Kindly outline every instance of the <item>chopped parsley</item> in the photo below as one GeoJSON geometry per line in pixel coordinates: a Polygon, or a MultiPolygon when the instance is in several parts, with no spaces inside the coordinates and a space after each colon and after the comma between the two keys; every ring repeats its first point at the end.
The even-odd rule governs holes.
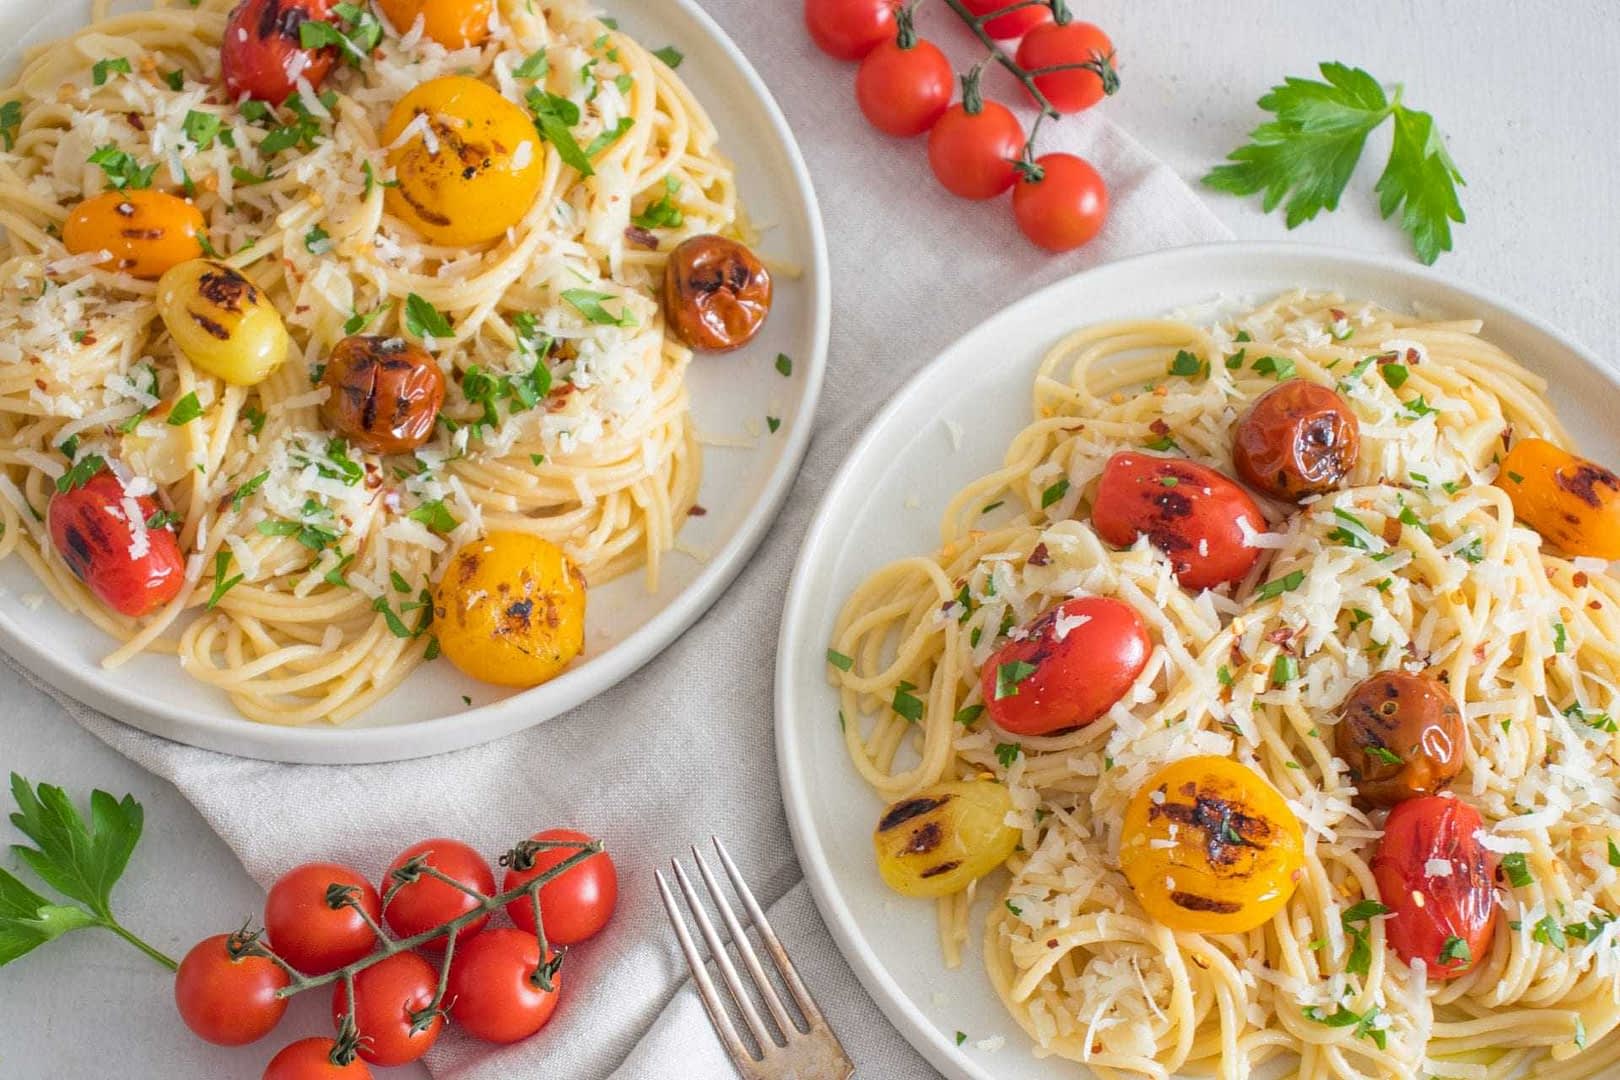
{"type": "Polygon", "coordinates": [[[1567,644],[1567,631],[1564,623],[1560,621],[1555,623],[1553,627],[1554,635],[1554,647],[1555,653],[1561,654],[1566,652],[1567,644]]]}
{"type": "Polygon", "coordinates": [[[1368,1038],[1381,1049],[1385,1049],[1387,1045],[1387,1035],[1384,1029],[1372,1026],[1379,1013],[1377,1005],[1372,1007],[1364,1014],[1359,1014],[1340,1004],[1332,1014],[1324,1014],[1319,1006],[1307,1006],[1302,1010],[1306,1018],[1320,1024],[1331,1027],[1347,1027],[1354,1026],[1356,1037],[1368,1038]]]}
{"type": "Polygon", "coordinates": [[[1399,765],[1404,764],[1404,759],[1398,754],[1384,746],[1378,745],[1366,747],[1368,755],[1385,764],[1399,765]]]}
{"type": "Polygon", "coordinates": [[[1518,852],[1504,855],[1500,864],[1511,885],[1516,888],[1524,887],[1535,883],[1535,878],[1528,866],[1526,854],[1518,852]]]}
{"type": "Polygon", "coordinates": [[[1021,745],[1014,743],[998,743],[995,748],[995,756],[1003,768],[1010,768],[1013,763],[1022,753],[1021,745]]]}
{"type": "Polygon", "coordinates": [[[422,297],[413,292],[408,294],[404,320],[406,331],[419,338],[451,338],[455,332],[444,314],[422,297]]]}
{"type": "Polygon", "coordinates": [[[14,148],[16,137],[19,131],[22,117],[22,104],[20,100],[13,100],[0,104],[0,141],[3,145],[4,150],[9,151],[14,148]]]}
{"type": "Polygon", "coordinates": [[[674,46],[670,45],[653,50],[652,54],[672,70],[677,69],[684,60],[684,54],[674,46]]]}
{"type": "Polygon", "coordinates": [[[529,89],[525,96],[525,102],[533,115],[537,132],[545,140],[555,146],[564,163],[574,168],[583,177],[594,175],[588,154],[580,147],[572,132],[572,127],[580,122],[581,113],[579,106],[567,98],[549,92],[538,86],[529,89]]]}
{"type": "Polygon", "coordinates": [[[957,711],[953,718],[954,722],[965,726],[970,726],[980,718],[985,710],[985,706],[981,704],[972,704],[964,707],[957,711]]]}
{"type": "Polygon", "coordinates": [[[157,510],[143,522],[148,529],[159,529],[179,523],[181,519],[177,514],[164,510],[157,510]]]}
{"type": "Polygon", "coordinates": [[[321,227],[317,225],[311,228],[304,236],[304,245],[309,253],[317,256],[327,254],[332,248],[329,234],[321,227]]]}
{"type": "Polygon", "coordinates": [[[1275,598],[1285,592],[1297,589],[1304,582],[1305,574],[1303,570],[1296,570],[1281,578],[1270,581],[1261,586],[1257,592],[1258,597],[1265,599],[1275,598]]]}
{"type": "Polygon", "coordinates": [[[334,5],[332,12],[338,19],[337,23],[309,20],[299,25],[299,45],[305,49],[336,47],[350,66],[359,67],[379,44],[383,35],[381,22],[366,9],[357,4],[344,2],[334,5]]]}
{"type": "Polygon", "coordinates": [[[828,648],[825,659],[832,665],[843,671],[847,672],[851,670],[854,662],[852,657],[828,648]]]}
{"type": "Polygon", "coordinates": [[[1549,945],[1561,951],[1567,950],[1567,940],[1564,929],[1550,913],[1538,921],[1532,929],[1532,939],[1549,945]]]}
{"type": "Polygon", "coordinates": [[[1294,377],[1296,370],[1295,360],[1268,355],[1258,359],[1253,363],[1252,367],[1255,372],[1261,374],[1271,374],[1278,382],[1294,377]]]}
{"type": "Polygon", "coordinates": [[[256,406],[243,409],[241,415],[248,422],[250,433],[256,436],[262,432],[267,416],[263,409],[256,406]]]}
{"type": "Polygon", "coordinates": [[[1292,656],[1285,653],[1279,653],[1272,665],[1270,676],[1272,685],[1279,688],[1298,678],[1300,673],[1297,660],[1292,656]]]}
{"type": "Polygon", "coordinates": [[[171,426],[182,426],[190,423],[200,417],[203,412],[196,393],[189,392],[177,401],[168,414],[167,423],[171,426]]]}
{"type": "Polygon", "coordinates": [[[684,220],[683,212],[675,202],[673,197],[680,188],[680,181],[672,176],[665,176],[665,192],[657,201],[650,203],[632,217],[632,224],[639,228],[648,229],[680,226],[684,220]]]}
{"type": "Polygon", "coordinates": [[[584,152],[587,158],[592,158],[613,144],[627,132],[633,126],[634,120],[629,117],[621,117],[612,128],[605,129],[592,139],[590,143],[585,147],[584,152]]]}
{"type": "Polygon", "coordinates": [[[56,480],[55,486],[58,493],[66,493],[82,487],[105,467],[105,460],[98,454],[89,454],[73,464],[69,470],[56,480]]]}
{"type": "Polygon", "coordinates": [[[1377,901],[1364,899],[1353,905],[1341,914],[1341,925],[1351,942],[1351,949],[1346,964],[1346,973],[1365,975],[1370,971],[1371,953],[1369,938],[1369,922],[1375,917],[1389,913],[1391,909],[1377,901]]]}
{"type": "Polygon", "coordinates": [[[1017,695],[1019,685],[1036,672],[1036,665],[1022,661],[1012,661],[999,664],[996,671],[995,700],[1000,700],[1017,695]]]}
{"type": "Polygon", "coordinates": [[[584,316],[591,324],[631,328],[637,325],[636,317],[622,298],[612,294],[583,289],[563,290],[562,297],[584,316]],[[603,301],[618,299],[621,304],[621,313],[615,317],[603,307],[603,301]]]}
{"type": "Polygon", "coordinates": [[[323,581],[336,587],[351,588],[345,577],[346,570],[356,557],[352,553],[342,557],[336,565],[324,575],[323,581]]]}
{"type": "Polygon", "coordinates": [[[1562,710],[1562,715],[1567,718],[1576,719],[1600,731],[1611,734],[1620,732],[1613,718],[1606,712],[1589,710],[1577,702],[1562,710]]]}
{"type": "Polygon", "coordinates": [[[1170,365],[1168,373],[1173,376],[1197,376],[1205,371],[1205,367],[1202,361],[1193,353],[1187,350],[1179,350],[1170,365]]]}
{"type": "Polygon", "coordinates": [[[1063,498],[1069,492],[1070,482],[1067,477],[1062,477],[1042,491],[1041,504],[1042,509],[1048,508],[1063,498]]]}
{"type": "Polygon", "coordinates": [[[915,684],[903,681],[896,687],[891,703],[892,710],[912,723],[918,723],[922,718],[924,710],[924,702],[912,693],[916,688],[915,684]]]}
{"type": "Polygon", "coordinates": [[[1389,363],[1381,366],[1381,372],[1386,383],[1392,390],[1398,389],[1408,380],[1409,374],[1407,367],[1397,363],[1389,363]]]}
{"type": "Polygon", "coordinates": [[[512,75],[517,78],[534,80],[546,77],[550,70],[549,60],[546,51],[542,48],[529,55],[512,70],[512,75]]]}
{"type": "Polygon", "coordinates": [[[1608,865],[1615,867],[1620,867],[1620,846],[1617,846],[1615,841],[1612,837],[1607,840],[1607,857],[1608,865]]]}
{"type": "Polygon", "coordinates": [[[89,164],[96,165],[102,169],[109,187],[118,190],[132,190],[150,188],[157,164],[141,166],[136,158],[119,148],[112,142],[95,149],[87,160],[89,164]]]}
{"type": "Polygon", "coordinates": [[[233,554],[229,548],[221,548],[216,552],[214,572],[214,583],[212,593],[206,605],[206,609],[213,610],[226,593],[244,580],[244,574],[238,574],[233,577],[226,577],[233,554]]]}
{"type": "Polygon", "coordinates": [[[163,73],[162,77],[167,85],[174,91],[179,91],[183,89],[184,83],[184,73],[180,68],[163,73]]]}
{"type": "Polygon", "coordinates": [[[785,377],[791,377],[793,368],[793,362],[786,354],[778,353],[775,362],[775,368],[778,373],[785,377]]]}
{"type": "Polygon", "coordinates": [[[208,150],[217,138],[222,144],[234,148],[234,137],[229,129],[224,128],[223,121],[219,115],[190,109],[183,120],[182,129],[186,138],[200,150],[208,150]]]}
{"type": "Polygon", "coordinates": [[[781,419],[773,416],[766,416],[767,426],[770,432],[774,433],[779,430],[781,423],[781,419]]]}
{"type": "Polygon", "coordinates": [[[246,500],[259,490],[268,479],[270,474],[268,470],[264,470],[252,477],[236,489],[231,498],[231,506],[234,511],[239,511],[246,500]]]}
{"type": "Polygon", "coordinates": [[[1461,937],[1453,935],[1446,938],[1438,956],[1438,963],[1444,967],[1456,963],[1466,965],[1472,961],[1471,951],[1466,941],[1461,937]]]}
{"type": "Polygon", "coordinates": [[[1234,684],[1234,679],[1229,667],[1223,664],[1218,667],[1217,674],[1218,681],[1221,685],[1229,687],[1234,684]]]}
{"type": "Polygon", "coordinates": [[[1409,417],[1415,419],[1438,412],[1434,407],[1428,404],[1423,395],[1419,396],[1410,401],[1403,404],[1409,417]]]}
{"type": "Polygon", "coordinates": [[[92,80],[94,85],[99,87],[106,83],[111,74],[115,73],[130,74],[132,70],[130,62],[126,57],[103,59],[95,62],[92,68],[92,80]]]}
{"type": "Polygon", "coordinates": [[[443,499],[423,503],[405,515],[410,519],[423,524],[436,533],[447,533],[453,531],[460,523],[445,505],[443,499]]]}

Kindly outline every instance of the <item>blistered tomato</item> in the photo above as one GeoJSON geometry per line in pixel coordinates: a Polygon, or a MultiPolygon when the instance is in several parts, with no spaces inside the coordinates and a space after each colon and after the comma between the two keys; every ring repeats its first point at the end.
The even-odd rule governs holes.
{"type": "Polygon", "coordinates": [[[476,679],[500,685],[522,687],[536,686],[560,674],[583,647],[586,605],[586,581],[563,551],[543,538],[520,532],[493,532],[460,548],[447,565],[434,591],[434,626],[443,652],[461,671],[476,679]]]}
{"type": "Polygon", "coordinates": [[[112,257],[102,268],[115,269],[145,280],[155,279],[180,262],[199,257],[203,252],[199,237],[206,232],[205,221],[200,211],[189,201],[154,189],[107,191],[83,201],[74,208],[63,227],[62,240],[68,250],[76,254],[107,250],[112,257]]]}
{"type": "Polygon", "coordinates": [[[354,334],[336,343],[328,357],[321,383],[332,391],[320,408],[325,424],[364,450],[384,454],[399,454],[423,445],[432,435],[445,392],[445,380],[439,364],[421,346],[396,338],[354,334]]]}
{"type": "Polygon", "coordinates": [[[771,309],[772,281],[767,269],[747,247],[733,240],[713,234],[690,237],[673,250],[665,266],[663,297],[666,318],[678,337],[692,348],[707,351],[727,351],[741,347],[755,336],[771,309]]]}
{"type": "Polygon", "coordinates": [[[220,262],[195,258],[167,270],[158,283],[157,310],[175,343],[194,366],[231,384],[247,386],[263,381],[285,358],[291,343],[280,315],[267,296],[238,271],[220,262]]]}
{"type": "Polygon", "coordinates": [[[1256,533],[1264,532],[1267,525],[1254,500],[1235,483],[1214,470],[1195,462],[1122,451],[1110,458],[1105,467],[1092,510],[1092,522],[1100,538],[1123,548],[1145,534],[1152,545],[1168,557],[1179,582],[1190,589],[1202,589],[1241,580],[1257,561],[1261,549],[1246,545],[1241,521],[1256,533]]]}
{"type": "Polygon", "coordinates": [[[302,47],[301,28],[306,21],[330,21],[331,0],[242,0],[229,16],[221,41],[221,71],[227,92],[233,101],[244,95],[277,106],[296,90],[299,76],[318,89],[336,58],[335,48],[313,49],[302,47]]]}
{"type": "Polygon", "coordinates": [[[1294,501],[1306,496],[1323,494],[1340,486],[1356,464],[1359,451],[1359,422],[1345,401],[1333,388],[1293,378],[1259,396],[1240,420],[1234,433],[1233,462],[1238,476],[1250,486],[1276,499],[1294,501]]]}
{"type": "Polygon", "coordinates": [[[969,883],[993,871],[1014,852],[1020,837],[1019,830],[1005,822],[1014,807],[1005,785],[989,780],[938,783],[886,808],[873,835],[880,877],[895,891],[913,897],[939,897],[962,891],[969,883]]]}
{"type": "Polygon", "coordinates": [[[54,547],[76,576],[108,607],[132,618],[148,615],[172,601],[184,587],[184,565],[173,528],[156,520],[161,508],[148,494],[130,496],[114,473],[102,469],[81,485],[53,495],[45,516],[54,547]]]}
{"type": "Polygon", "coordinates": [[[1620,478],[1612,471],[1542,439],[1528,438],[1519,440],[1502,461],[1496,483],[1508,493],[1516,516],[1532,526],[1547,540],[1568,555],[1620,559],[1620,478]]]}
{"type": "Polygon", "coordinates": [[[1438,795],[1402,801],[1391,811],[1371,867],[1382,903],[1391,910],[1385,926],[1386,940],[1403,961],[1423,960],[1430,978],[1450,979],[1467,971],[1485,958],[1499,913],[1492,886],[1497,860],[1477,839],[1484,826],[1478,811],[1457,799],[1438,795]]]}
{"type": "Polygon", "coordinates": [[[1356,686],[1346,700],[1334,734],[1336,753],[1348,764],[1350,779],[1357,789],[1359,803],[1387,807],[1416,796],[1433,795],[1448,786],[1463,766],[1467,747],[1467,735],[1457,703],[1447,687],[1433,676],[1396,670],[1375,674],[1356,686]]]}
{"type": "Polygon", "coordinates": [[[1047,735],[1089,724],[1109,710],[1130,688],[1147,663],[1152,644],[1140,615],[1128,603],[1112,598],[1092,597],[1068,600],[1046,611],[1029,625],[1025,634],[996,650],[981,671],[982,695],[991,719],[1004,730],[1017,734],[1047,735]]]}

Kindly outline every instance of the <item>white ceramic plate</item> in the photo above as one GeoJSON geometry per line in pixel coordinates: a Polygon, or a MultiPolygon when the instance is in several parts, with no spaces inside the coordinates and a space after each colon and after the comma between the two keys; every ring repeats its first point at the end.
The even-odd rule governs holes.
{"type": "MultiPolygon", "coordinates": [[[[622,680],[658,653],[703,613],[744,565],[781,505],[805,451],[825,365],[829,303],[825,241],[809,174],[783,116],[747,59],[693,0],[610,0],[606,5],[628,33],[653,48],[672,43],[686,56],[679,72],[709,112],[721,135],[721,149],[735,161],[742,199],[764,232],[763,256],[802,269],[796,278],[778,273],[772,313],[759,338],[741,353],[695,358],[688,377],[695,421],[702,434],[753,443],[752,448],[707,447],[699,502],[708,514],[690,519],[678,536],[682,546],[705,557],[670,553],[657,594],[647,594],[641,575],[630,575],[592,591],[585,654],[564,675],[538,688],[515,695],[466,679],[445,662],[422,667],[382,703],[344,727],[283,728],[246,721],[222,694],[185,677],[173,657],[145,656],[109,674],[98,662],[115,644],[91,625],[55,605],[19,558],[0,561],[0,647],[57,688],[134,726],[178,741],[243,756],[308,763],[357,763],[411,758],[462,748],[512,733],[564,712],[622,680]],[[779,351],[794,359],[792,378],[783,378],[773,366],[779,351]],[[766,416],[782,419],[778,433],[767,433],[766,416]]],[[[13,43],[0,58],[0,70],[14,71],[22,47],[71,32],[89,19],[87,0],[45,6],[28,0],[0,0],[0,41],[13,43]]]]}
{"type": "Polygon", "coordinates": [[[873,422],[833,482],[804,541],[783,615],[776,675],[777,747],[787,815],[800,859],[823,917],[856,974],[894,1025],[934,1066],[956,1080],[1074,1080],[1078,1067],[1060,1059],[1039,1060],[1030,1052],[1031,1042],[1001,1006],[983,970],[978,935],[991,889],[981,901],[962,968],[950,972],[939,957],[933,908],[889,892],[876,873],[870,837],[881,804],[848,763],[836,716],[837,694],[826,680],[824,655],[839,608],[860,579],[895,558],[936,549],[939,517],[948,500],[963,484],[999,465],[1008,442],[1028,422],[1029,388],[1041,355],[1067,330],[1100,321],[1157,315],[1223,298],[1263,298],[1297,287],[1328,289],[1410,310],[1414,302],[1444,314],[1484,319],[1484,335],[1551,380],[1551,398],[1580,447],[1599,460],[1620,461],[1620,434],[1612,426],[1617,377],[1591,354],[1512,305],[1452,283],[1411,264],[1345,252],[1294,246],[1221,245],[1182,249],[1114,263],[1056,284],[995,315],[950,347],[908,384],[873,422]],[[943,425],[952,419],[964,429],[960,449],[953,453],[943,425]],[[993,1052],[975,1045],[999,1036],[1006,1044],[993,1052]]]}

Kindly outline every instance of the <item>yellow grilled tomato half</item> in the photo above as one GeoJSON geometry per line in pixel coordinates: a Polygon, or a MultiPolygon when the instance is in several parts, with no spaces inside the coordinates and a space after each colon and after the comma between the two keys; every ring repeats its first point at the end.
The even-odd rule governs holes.
{"type": "Polygon", "coordinates": [[[1287,902],[1297,885],[1303,869],[1303,838],[1300,824],[1280,794],[1255,771],[1229,758],[1197,755],[1171,763],[1148,780],[1130,800],[1124,820],[1120,855],[1121,867],[1148,915],[1173,930],[1208,933],[1242,933],[1265,923],[1287,902]]]}
{"type": "Polygon", "coordinates": [[[222,263],[205,259],[193,259],[174,265],[158,281],[157,310],[176,345],[196,367],[231,384],[247,386],[262,382],[285,358],[291,344],[281,316],[269,298],[240,272],[222,263]]]}
{"type": "Polygon", "coordinates": [[[1620,559],[1620,477],[1610,470],[1541,439],[1527,438],[1517,441],[1501,463],[1495,484],[1507,491],[1516,516],[1533,527],[1545,539],[1568,555],[1620,559]]]}
{"type": "Polygon", "coordinates": [[[939,897],[962,891],[969,884],[1000,866],[1016,849],[1021,832],[1005,822],[1014,807],[1005,785],[989,780],[938,783],[885,808],[874,834],[877,864],[882,879],[895,891],[912,897],[939,897]]]}
{"type": "Polygon", "coordinates": [[[178,263],[202,256],[203,250],[199,237],[207,231],[204,218],[196,206],[184,199],[155,189],[108,191],[81,201],[70,213],[62,229],[63,244],[72,254],[106,251],[112,256],[102,268],[119,270],[141,279],[155,280],[178,263]]]}
{"type": "Polygon", "coordinates": [[[387,211],[413,226],[432,243],[449,246],[479,243],[495,239],[523,218],[536,199],[544,169],[545,152],[530,116],[486,83],[469,76],[445,76],[418,85],[397,102],[380,134],[397,182],[384,193],[387,211]]]}
{"type": "Polygon", "coordinates": [[[434,628],[443,652],[459,670],[478,680],[504,686],[531,688],[549,680],[564,670],[583,647],[587,589],[584,577],[562,550],[543,538],[522,532],[498,531],[462,546],[449,561],[434,591],[434,628]]]}

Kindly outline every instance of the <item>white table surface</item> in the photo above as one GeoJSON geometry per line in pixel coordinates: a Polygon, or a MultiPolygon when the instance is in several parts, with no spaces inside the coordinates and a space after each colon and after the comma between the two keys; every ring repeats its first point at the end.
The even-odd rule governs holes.
{"type": "MultiPolygon", "coordinates": [[[[1254,99],[1281,76],[1313,74],[1316,60],[1335,59],[1365,67],[1381,80],[1405,79],[1408,104],[1434,113],[1468,182],[1462,200],[1470,222],[1456,230],[1456,252],[1441,257],[1437,268],[1521,303],[1612,361],[1620,328],[1620,117],[1612,88],[1620,47],[1620,26],[1603,0],[1482,5],[1457,1],[1349,6],[1336,2],[1127,4],[1115,1],[1081,4],[1081,15],[1108,28],[1121,54],[1124,91],[1102,107],[1191,182],[1236,144],[1260,118],[1254,99]]],[[[182,1042],[191,1077],[255,1077],[274,1045],[330,1029],[324,1000],[297,999],[274,1040],[244,1052],[209,1047],[188,1036],[173,1013],[167,977],[111,936],[89,930],[51,944],[0,973],[0,1074],[17,1080],[163,1076],[182,1042]]],[[[49,700],[0,671],[0,768],[84,791],[132,792],[146,807],[146,835],[113,899],[126,923],[178,957],[200,936],[229,929],[261,911],[263,893],[177,792],[125,760],[75,725],[49,700]]],[[[1290,239],[1396,253],[1409,251],[1405,235],[1378,218],[1372,190],[1388,142],[1376,135],[1339,210],[1287,235],[1278,215],[1262,215],[1256,202],[1210,193],[1207,201],[1241,241],[1290,239]]],[[[809,48],[797,29],[797,0],[759,5],[760,17],[782,18],[784,47],[809,48]]],[[[415,1067],[385,1072],[399,1080],[427,1075],[415,1067]]],[[[841,177],[817,176],[819,186],[840,183],[841,177]]],[[[770,83],[769,64],[753,57],[770,83]]]]}

